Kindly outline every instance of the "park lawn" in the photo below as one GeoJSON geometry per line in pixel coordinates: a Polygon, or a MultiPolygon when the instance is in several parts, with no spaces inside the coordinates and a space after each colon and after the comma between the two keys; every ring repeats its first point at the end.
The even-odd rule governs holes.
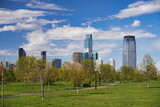
{"type": "MultiPolygon", "coordinates": [[[[41,91],[41,86],[40,82],[34,83],[30,83],[29,86],[25,86],[24,83],[20,82],[9,82],[11,83],[4,84],[4,96],[8,96],[21,94],[26,93],[40,93],[41,91]]],[[[76,89],[76,87],[72,86],[74,85],[68,84],[69,85],[65,86],[64,82],[55,82],[52,86],[51,84],[49,89],[48,90],[48,85],[46,85],[44,86],[45,92],[49,92],[63,90],[67,90],[76,89]]],[[[108,83],[104,82],[106,83],[101,83],[101,85],[106,85],[110,83],[108,83]]],[[[85,88],[81,86],[80,88],[79,86],[79,90],[81,88],[85,88]]],[[[92,83],[91,86],[94,86],[94,83],[92,83]]],[[[0,86],[1,88],[1,84],[0,86]]],[[[1,97],[1,93],[0,95],[1,97]]]]}
{"type": "Polygon", "coordinates": [[[137,82],[130,82],[128,83],[123,83],[113,86],[105,88],[95,90],[95,89],[86,90],[80,91],[81,92],[77,94],[76,92],[67,92],[50,94],[46,94],[45,97],[44,101],[41,100],[41,96],[39,95],[29,96],[12,98],[8,98],[4,99],[5,105],[7,107],[49,107],[47,106],[54,107],[102,107],[160,107],[160,82],[152,82],[150,86],[151,87],[147,87],[146,82],[140,83],[140,87],[139,87],[137,82]]]}

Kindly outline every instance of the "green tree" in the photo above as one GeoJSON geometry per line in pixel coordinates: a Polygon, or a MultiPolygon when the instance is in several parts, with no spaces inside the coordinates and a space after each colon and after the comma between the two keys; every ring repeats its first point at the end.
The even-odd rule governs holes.
{"type": "Polygon", "coordinates": [[[153,80],[155,80],[157,76],[157,69],[155,65],[156,63],[150,55],[144,55],[144,59],[143,57],[142,61],[140,65],[140,68],[145,76],[146,80],[148,80],[149,85],[148,86],[150,85],[150,81],[153,80]]]}
{"type": "Polygon", "coordinates": [[[125,65],[120,68],[121,73],[121,77],[122,81],[129,81],[133,80],[134,76],[134,69],[132,67],[128,66],[125,66],[125,65]]]}
{"type": "Polygon", "coordinates": [[[115,69],[113,68],[114,67],[108,64],[103,64],[100,66],[100,70],[102,79],[102,81],[108,82],[106,81],[114,81],[115,79],[115,69]]]}
{"type": "Polygon", "coordinates": [[[95,71],[94,66],[95,64],[93,60],[91,59],[87,59],[82,61],[83,71],[83,84],[88,84],[89,86],[94,79],[94,73],[95,71]]]}
{"type": "Polygon", "coordinates": [[[36,65],[37,63],[37,59],[33,56],[25,56],[27,57],[23,57],[19,58],[17,62],[16,63],[16,69],[14,73],[17,81],[22,81],[24,82],[26,86],[30,84],[28,83],[35,82],[37,79],[37,71],[36,73],[37,69],[36,65]]]}
{"type": "Polygon", "coordinates": [[[4,82],[6,83],[10,82],[14,82],[15,80],[14,71],[12,70],[4,70],[4,82]]]}

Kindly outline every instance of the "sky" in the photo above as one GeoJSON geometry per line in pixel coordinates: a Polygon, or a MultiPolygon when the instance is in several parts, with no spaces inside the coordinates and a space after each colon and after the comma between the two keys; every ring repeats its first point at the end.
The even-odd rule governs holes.
{"type": "Polygon", "coordinates": [[[28,55],[40,56],[41,51],[47,51],[47,59],[59,58],[63,61],[71,61],[73,52],[84,52],[84,39],[86,34],[92,34],[93,38],[93,51],[98,52],[99,58],[103,59],[104,63],[108,63],[109,58],[113,58],[116,62],[116,69],[123,65],[122,64],[123,37],[127,35],[133,35],[136,37],[137,57],[137,66],[140,64],[145,54],[150,54],[156,63],[156,65],[160,70],[160,4],[160,0],[1,0],[0,3],[0,60],[7,60],[13,63],[17,62],[18,52],[18,48],[23,47],[27,54],[28,55]]]}

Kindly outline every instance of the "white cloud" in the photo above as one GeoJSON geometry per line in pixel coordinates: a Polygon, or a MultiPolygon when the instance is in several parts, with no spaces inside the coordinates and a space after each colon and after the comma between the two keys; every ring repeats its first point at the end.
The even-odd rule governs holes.
{"type": "Polygon", "coordinates": [[[160,0],[153,0],[149,1],[139,1],[132,4],[128,5],[128,8],[121,10],[118,14],[110,16],[108,17],[115,18],[119,18],[121,19],[130,17],[139,16],[139,15],[152,13],[160,11],[160,0]]]}
{"type": "MultiPolygon", "coordinates": [[[[69,56],[75,51],[83,51],[83,41],[86,34],[92,34],[94,40],[115,40],[124,39],[122,38],[126,35],[135,35],[137,39],[138,38],[151,37],[155,37],[156,35],[147,32],[143,30],[130,31],[126,32],[122,31],[122,29],[118,27],[112,28],[110,30],[106,31],[94,28],[95,27],[72,27],[68,25],[66,25],[62,27],[58,27],[51,29],[50,29],[45,32],[41,30],[37,30],[27,34],[25,37],[28,42],[27,44],[23,44],[22,48],[23,47],[27,52],[27,53],[34,54],[39,54],[43,49],[47,50],[48,54],[52,56],[69,56]],[[65,47],[64,46],[62,47],[58,44],[57,44],[53,42],[55,40],[72,40],[72,42],[64,43],[65,47]],[[58,49],[56,46],[58,45],[58,49]]],[[[101,57],[112,52],[112,48],[116,47],[116,45],[114,44],[108,45],[110,44],[105,44],[99,43],[101,44],[97,44],[95,48],[95,51],[99,52],[101,57]]]]}
{"type": "Polygon", "coordinates": [[[7,25],[1,28],[0,27],[0,32],[7,31],[12,31],[27,30],[32,30],[41,29],[43,25],[50,24],[54,24],[56,27],[56,24],[66,21],[64,20],[55,20],[51,21],[43,19],[34,19],[36,18],[32,19],[34,18],[29,18],[29,19],[21,23],[17,23],[16,25],[7,25]]]}
{"type": "Polygon", "coordinates": [[[45,16],[48,12],[42,11],[35,11],[23,9],[13,10],[11,10],[0,8],[0,17],[1,15],[0,20],[0,24],[12,24],[20,22],[27,19],[41,16],[45,16]]]}
{"type": "Polygon", "coordinates": [[[36,1],[32,1],[31,3],[26,4],[27,7],[32,8],[44,9],[53,10],[69,10],[58,5],[52,3],[40,2],[36,1]]]}
{"type": "Polygon", "coordinates": [[[153,27],[153,25],[147,25],[147,27],[153,27]]]}
{"type": "Polygon", "coordinates": [[[39,26],[35,24],[28,24],[22,23],[18,23],[15,25],[11,25],[7,26],[7,25],[2,28],[0,28],[0,32],[5,31],[13,31],[25,29],[26,30],[33,30],[39,28],[39,26]]]}
{"type": "Polygon", "coordinates": [[[133,24],[130,26],[135,27],[141,26],[140,25],[141,21],[137,20],[134,20],[133,24]]]}
{"type": "Polygon", "coordinates": [[[10,55],[8,56],[17,55],[9,50],[0,50],[0,55],[10,55]]]}
{"type": "Polygon", "coordinates": [[[49,20],[38,18],[40,16],[44,16],[50,13],[43,11],[35,11],[22,9],[14,10],[0,9],[0,24],[13,24],[11,25],[6,25],[1,28],[0,27],[0,32],[5,31],[9,31],[24,30],[22,29],[27,30],[33,30],[42,28],[42,26],[49,24],[55,24],[55,25],[59,23],[66,21],[64,20],[51,20],[51,21],[49,20]]]}
{"type": "Polygon", "coordinates": [[[111,54],[111,53],[113,49],[113,48],[117,47],[117,45],[112,43],[112,44],[105,43],[97,42],[95,43],[94,43],[93,47],[96,53],[97,52],[98,52],[98,56],[101,57],[101,58],[106,56],[107,54],[111,54]]]}
{"type": "Polygon", "coordinates": [[[109,18],[98,17],[94,18],[88,18],[85,20],[89,20],[85,22],[80,25],[86,26],[89,26],[93,23],[95,22],[104,21],[108,19],[109,18]]]}

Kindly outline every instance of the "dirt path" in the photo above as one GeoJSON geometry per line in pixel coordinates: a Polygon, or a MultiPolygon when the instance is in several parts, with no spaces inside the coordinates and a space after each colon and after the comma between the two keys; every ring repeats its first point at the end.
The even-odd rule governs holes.
{"type": "MultiPolygon", "coordinates": [[[[11,98],[16,97],[29,96],[35,95],[39,95],[42,93],[24,93],[26,94],[22,94],[10,96],[4,96],[4,98],[11,98]]],[[[57,91],[49,92],[45,92],[45,94],[56,93],[67,92],[78,91],[75,89],[73,90],[67,90],[57,91]]],[[[103,88],[111,86],[118,84],[120,83],[118,82],[114,82],[116,83],[112,83],[104,86],[99,86],[96,88],[103,88]]],[[[79,89],[79,91],[84,90],[94,89],[96,87],[91,87],[87,88],[79,89]]]]}

